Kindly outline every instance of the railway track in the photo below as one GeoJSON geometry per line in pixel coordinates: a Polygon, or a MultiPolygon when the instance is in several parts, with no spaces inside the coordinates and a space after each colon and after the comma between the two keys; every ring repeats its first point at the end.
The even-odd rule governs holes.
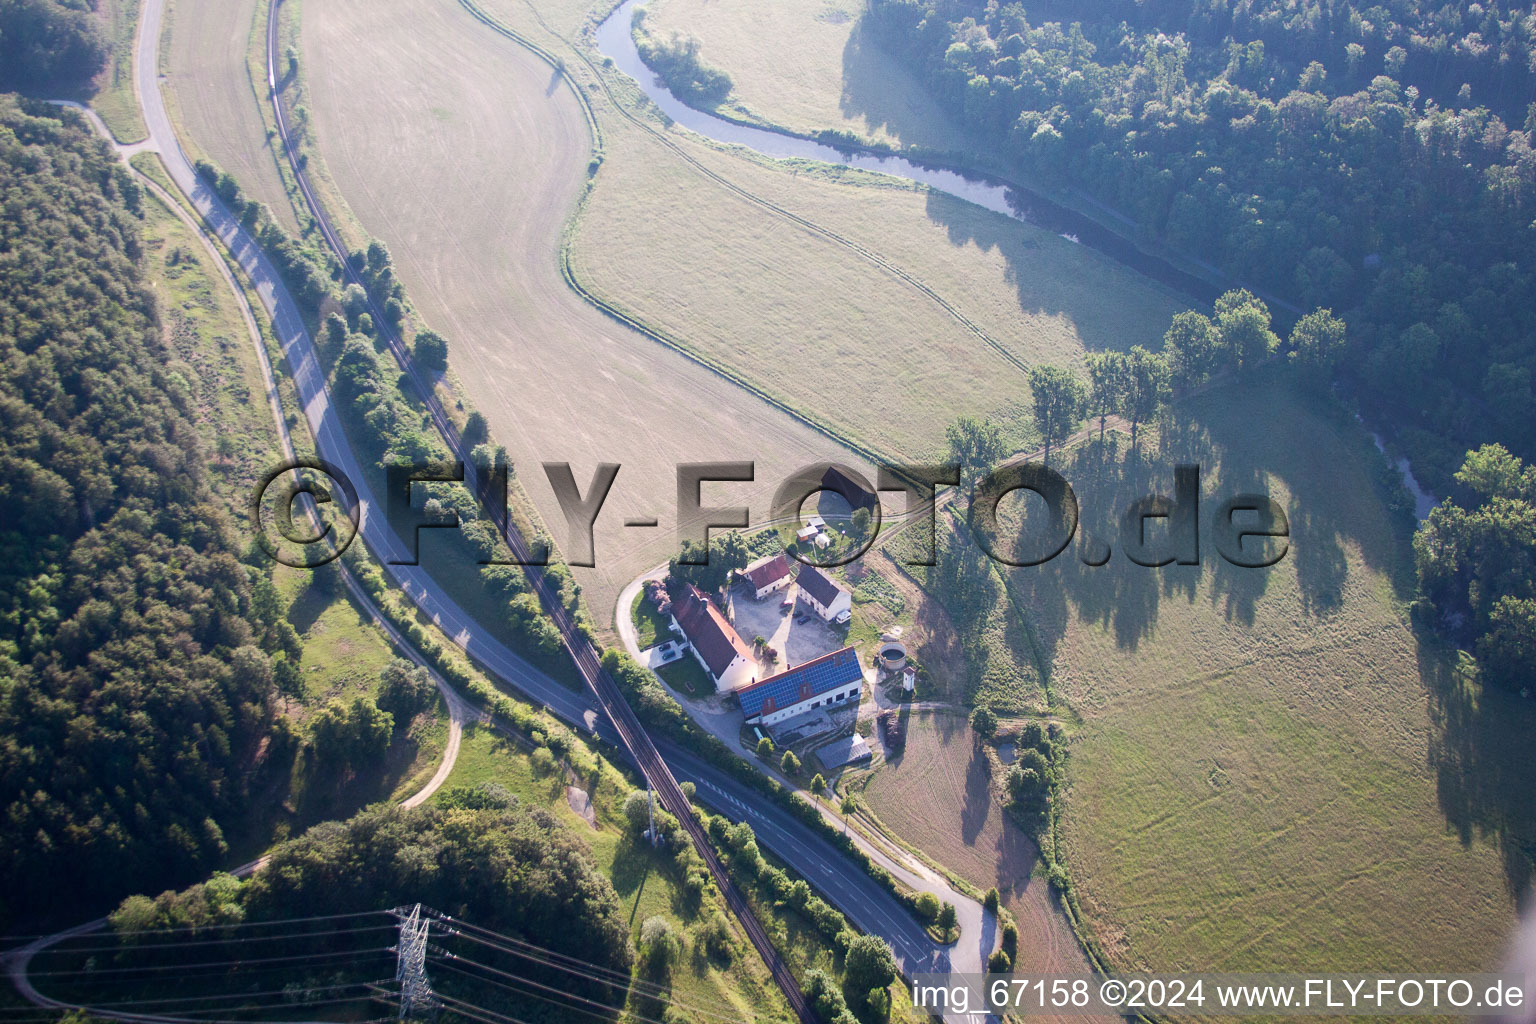
{"type": "Polygon", "coordinates": [[[479,496],[515,557],[525,565],[525,572],[545,611],[549,614],[581,676],[664,807],[679,820],[734,915],[802,1024],[817,1024],[817,1018],[784,959],[730,877],[693,814],[691,804],[611,675],[603,669],[595,647],[540,571],[531,566],[530,548],[501,502],[490,500],[489,481],[469,460],[463,443],[429,381],[424,380],[398,332],[394,331],[365,282],[351,264],[346,247],[315,194],[293,146],[277,88],[277,11],[280,0],[274,0],[268,11],[266,30],[266,59],[270,96],[278,137],[300,193],[323,238],[341,264],[345,281],[363,288],[370,316],[398,363],[420,395],[435,426],[455,458],[465,464],[466,483],[479,496]]]}

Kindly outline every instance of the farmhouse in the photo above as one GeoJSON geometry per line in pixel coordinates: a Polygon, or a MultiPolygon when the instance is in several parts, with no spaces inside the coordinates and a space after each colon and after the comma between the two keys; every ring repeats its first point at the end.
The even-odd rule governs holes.
{"type": "Polygon", "coordinates": [[[807,566],[801,570],[797,580],[800,592],[824,620],[844,622],[851,613],[851,593],[840,586],[814,566],[807,566]]]}
{"type": "Polygon", "coordinates": [[[684,594],[673,604],[672,619],[674,628],[685,637],[696,659],[714,683],[719,692],[750,685],[756,678],[757,666],[752,653],[722,613],[702,591],[690,584],[684,594]]]}
{"type": "Polygon", "coordinates": [[[856,650],[852,647],[845,647],[743,688],[737,693],[747,722],[751,725],[772,725],[814,709],[829,706],[856,706],[860,698],[863,675],[856,650]]]}
{"type": "Polygon", "coordinates": [[[756,598],[760,600],[788,585],[792,579],[788,558],[782,552],[773,556],[766,557],[750,564],[741,570],[741,574],[753,589],[756,598]]]}

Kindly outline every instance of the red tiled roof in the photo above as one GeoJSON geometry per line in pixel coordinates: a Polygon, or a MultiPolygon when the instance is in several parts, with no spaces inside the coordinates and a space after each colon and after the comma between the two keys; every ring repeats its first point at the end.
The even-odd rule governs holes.
{"type": "Polygon", "coordinates": [[[751,652],[725,617],[708,597],[695,586],[689,585],[682,597],[675,603],[673,613],[684,633],[717,679],[738,655],[749,661],[753,658],[751,652]]]}
{"type": "Polygon", "coordinates": [[[790,568],[786,556],[781,553],[744,569],[745,574],[756,589],[761,589],[789,576],[790,568]]]}

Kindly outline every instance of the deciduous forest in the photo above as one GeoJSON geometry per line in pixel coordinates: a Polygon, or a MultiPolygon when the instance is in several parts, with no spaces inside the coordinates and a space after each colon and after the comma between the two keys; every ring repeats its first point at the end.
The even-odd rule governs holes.
{"type": "Polygon", "coordinates": [[[1536,161],[1530,132],[1536,128],[1536,14],[1496,0],[1439,5],[1407,0],[1371,5],[1355,0],[1177,0],[1011,3],[964,0],[875,0],[870,19],[883,44],[905,58],[996,158],[1026,176],[1056,182],[1135,220],[1138,232],[1302,309],[1330,307],[1351,325],[1340,376],[1364,406],[1392,422],[1421,479],[1445,494],[1466,451],[1493,440],[1528,458],[1536,432],[1535,353],[1528,330],[1536,239],[1536,161]]]}
{"type": "Polygon", "coordinates": [[[159,884],[216,866],[227,850],[222,832],[259,778],[257,750],[271,720],[272,655],[297,645],[268,580],[241,563],[231,527],[209,493],[204,461],[188,416],[191,389],[165,345],[139,263],[140,188],[80,118],[45,105],[0,95],[0,508],[0,771],[0,872],[9,882],[0,901],[0,920],[41,911],[64,914],[146,884],[159,884]]]}

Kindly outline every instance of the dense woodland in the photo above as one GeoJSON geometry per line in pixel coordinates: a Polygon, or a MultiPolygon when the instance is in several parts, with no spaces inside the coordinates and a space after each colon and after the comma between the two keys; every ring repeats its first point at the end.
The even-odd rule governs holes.
{"type": "Polygon", "coordinates": [[[1536,127],[1536,12],[1499,1],[1437,4],[1400,0],[1369,6],[1362,0],[1053,0],[1025,5],[974,0],[874,0],[869,18],[883,44],[903,57],[995,155],[1026,175],[1063,183],[1134,218],[1140,231],[1301,308],[1332,307],[1351,325],[1340,376],[1367,408],[1393,424],[1420,477],[1437,493],[1447,493],[1465,451],[1494,440],[1529,458],[1536,438],[1536,350],[1527,327],[1536,297],[1536,163],[1531,134],[1536,127]]]}
{"type": "Polygon", "coordinates": [[[191,391],[168,353],[139,265],[139,187],[79,116],[4,95],[0,100],[0,506],[0,798],[5,824],[0,831],[0,919],[45,909],[64,914],[142,885],[167,881],[215,866],[226,852],[223,830],[239,812],[248,787],[260,782],[255,753],[270,719],[274,654],[295,655],[297,642],[268,581],[241,563],[231,528],[211,495],[190,416],[191,391]]]}
{"type": "MultiPolygon", "coordinates": [[[[497,786],[445,791],[434,805],[407,810],[390,804],[371,807],[343,822],[325,822],[273,848],[267,866],[244,883],[223,874],[178,892],[128,897],[109,918],[123,948],[113,965],[164,970],[163,963],[208,961],[209,942],[265,932],[251,929],[254,922],[284,922],[285,942],[253,952],[241,945],[242,956],[277,955],[289,957],[284,976],[292,986],[337,985],[349,978],[376,979],[382,962],[393,968],[393,952],[383,961],[376,948],[394,938],[369,911],[417,904],[591,965],[582,978],[479,943],[456,942],[454,949],[488,968],[513,972],[524,987],[510,990],[492,978],[438,965],[432,975],[438,992],[485,1006],[509,1007],[522,1019],[565,1019],[526,987],[543,984],[573,997],[622,1004],[625,985],[602,977],[628,978],[632,959],[629,930],[611,882],[596,868],[588,845],[541,808],[526,807],[497,786]],[[305,956],[328,951],[349,955],[310,966],[305,956]],[[331,915],[354,915],[339,922],[331,915]]],[[[271,973],[237,966],[229,977],[213,978],[221,991],[258,977],[271,988],[271,973]]]]}
{"type": "Polygon", "coordinates": [[[97,0],[0,0],[0,91],[17,90],[39,93],[53,91],[74,92],[99,71],[109,50],[97,14],[97,0]]]}

